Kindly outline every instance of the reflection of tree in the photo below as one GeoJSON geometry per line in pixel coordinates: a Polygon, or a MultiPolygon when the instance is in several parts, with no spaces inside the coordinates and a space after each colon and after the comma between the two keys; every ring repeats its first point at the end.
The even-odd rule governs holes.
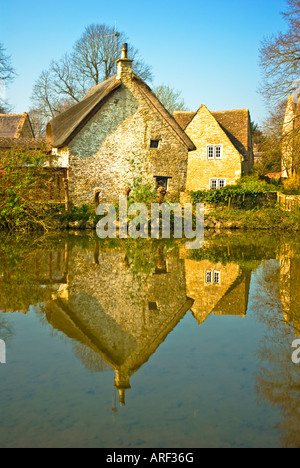
{"type": "MultiPolygon", "coordinates": [[[[293,298],[293,283],[298,276],[292,276],[288,292],[286,278],[282,278],[282,269],[289,259],[284,258],[279,261],[266,261],[257,273],[256,293],[253,304],[256,317],[268,327],[260,348],[256,354],[259,361],[259,371],[256,377],[256,390],[262,401],[267,400],[271,405],[280,409],[281,415],[281,420],[277,427],[282,433],[280,441],[283,447],[300,447],[300,367],[292,363],[291,358],[293,350],[291,346],[292,342],[295,338],[295,330],[291,321],[287,321],[284,308],[284,303],[287,291],[289,296],[293,298]],[[284,296],[282,289],[284,285],[284,296]]],[[[292,301],[290,305],[295,312],[296,308],[300,314],[299,303],[292,301]]]]}
{"type": "Polygon", "coordinates": [[[102,372],[112,368],[110,367],[100,354],[95,351],[87,346],[81,343],[76,343],[73,347],[74,354],[80,359],[86,368],[92,372],[102,372]]]}
{"type": "Polygon", "coordinates": [[[6,318],[2,316],[0,316],[0,339],[5,341],[6,343],[7,344],[12,337],[13,335],[13,330],[12,326],[6,318]]]}

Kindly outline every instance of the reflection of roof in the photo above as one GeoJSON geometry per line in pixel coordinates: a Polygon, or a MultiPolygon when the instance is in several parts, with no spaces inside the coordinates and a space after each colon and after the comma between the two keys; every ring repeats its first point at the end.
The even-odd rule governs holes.
{"type": "Polygon", "coordinates": [[[81,295],[79,303],[83,304],[82,298],[86,301],[92,302],[93,308],[96,311],[98,319],[96,328],[88,326],[90,318],[86,316],[85,310],[80,310],[76,308],[77,298],[74,303],[59,298],[53,301],[47,303],[47,318],[53,327],[61,331],[67,336],[87,346],[100,355],[122,377],[123,382],[129,382],[131,375],[139,369],[150,357],[191,307],[194,301],[190,298],[186,298],[185,302],[179,305],[177,310],[170,314],[170,320],[166,323],[165,316],[159,324],[159,312],[156,317],[156,325],[155,330],[149,328],[148,332],[143,331],[140,337],[135,337],[126,331],[110,316],[103,310],[101,304],[97,301],[95,297],[88,295],[81,295]]]}
{"type": "MultiPolygon", "coordinates": [[[[74,137],[84,126],[92,116],[96,114],[112,93],[121,86],[122,82],[115,74],[114,76],[94,87],[90,89],[84,98],[80,102],[75,104],[50,121],[47,126],[47,136],[53,147],[59,147],[68,144],[74,137]]],[[[138,77],[133,74],[133,80],[146,99],[150,102],[187,147],[190,151],[195,149],[194,145],[173,117],[163,106],[147,85],[138,77]]]]}
{"type": "Polygon", "coordinates": [[[216,305],[212,312],[213,314],[218,315],[246,315],[247,309],[248,308],[249,290],[251,275],[251,271],[244,270],[226,292],[220,300],[216,305]]]}

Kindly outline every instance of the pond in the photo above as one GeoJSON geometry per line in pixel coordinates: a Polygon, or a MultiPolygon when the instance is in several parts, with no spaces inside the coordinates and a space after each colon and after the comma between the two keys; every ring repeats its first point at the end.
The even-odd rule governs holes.
{"type": "Polygon", "coordinates": [[[99,240],[94,233],[55,234],[14,236],[1,233],[0,241],[0,361],[0,448],[41,447],[125,448],[280,447],[300,447],[300,365],[291,357],[296,354],[292,344],[300,335],[300,246],[298,237],[250,232],[245,234],[208,234],[201,250],[186,250],[184,242],[177,240],[99,240]]]}

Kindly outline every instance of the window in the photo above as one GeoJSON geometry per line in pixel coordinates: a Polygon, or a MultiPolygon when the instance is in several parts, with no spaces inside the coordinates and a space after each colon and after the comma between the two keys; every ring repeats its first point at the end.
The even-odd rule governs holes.
{"type": "Polygon", "coordinates": [[[206,284],[220,284],[220,272],[218,271],[206,271],[206,275],[205,276],[206,280],[206,284]]]}
{"type": "Polygon", "coordinates": [[[152,148],[157,149],[159,146],[159,140],[155,140],[151,139],[150,142],[150,148],[152,148]]]}
{"type": "Polygon", "coordinates": [[[219,179],[215,178],[217,179],[210,179],[210,189],[214,190],[219,189],[220,189],[226,186],[226,179],[219,179]]]}
{"type": "Polygon", "coordinates": [[[215,149],[215,158],[217,159],[221,159],[222,155],[222,147],[220,146],[216,146],[215,149]]]}
{"type": "Polygon", "coordinates": [[[216,159],[217,160],[222,159],[223,147],[222,145],[207,145],[207,159],[210,160],[216,159]]]}
{"type": "Polygon", "coordinates": [[[214,148],[213,146],[209,146],[207,147],[208,159],[214,159],[214,148]]]}
{"type": "Polygon", "coordinates": [[[154,176],[155,178],[155,183],[157,190],[160,187],[165,187],[163,188],[168,189],[168,179],[172,178],[171,177],[159,176],[154,176]]]}
{"type": "Polygon", "coordinates": [[[207,271],[206,274],[206,282],[207,284],[211,284],[212,282],[212,277],[213,279],[212,273],[213,275],[212,271],[207,271]]]}

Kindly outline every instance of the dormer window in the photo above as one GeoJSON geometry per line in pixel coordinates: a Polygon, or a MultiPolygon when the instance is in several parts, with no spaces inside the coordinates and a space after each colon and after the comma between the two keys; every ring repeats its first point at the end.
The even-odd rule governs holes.
{"type": "Polygon", "coordinates": [[[150,142],[150,148],[157,149],[159,146],[159,141],[161,140],[157,140],[151,139],[150,142]]]}
{"type": "Polygon", "coordinates": [[[223,149],[223,145],[207,145],[207,159],[210,160],[218,160],[222,159],[223,149]]]}

